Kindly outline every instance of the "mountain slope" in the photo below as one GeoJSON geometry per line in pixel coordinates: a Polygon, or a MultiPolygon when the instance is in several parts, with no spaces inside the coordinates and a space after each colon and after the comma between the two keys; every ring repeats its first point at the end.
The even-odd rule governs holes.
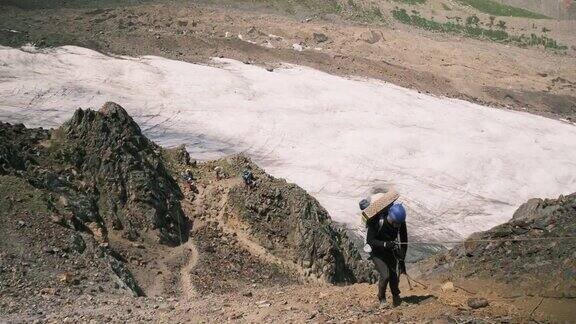
{"type": "Polygon", "coordinates": [[[293,284],[304,281],[346,283],[373,280],[372,268],[367,267],[345,232],[336,228],[323,208],[300,188],[272,178],[258,169],[259,187],[253,191],[244,188],[240,179],[240,172],[248,160],[241,158],[203,163],[193,163],[184,148],[169,150],[161,148],[143,136],[138,126],[121,106],[108,102],[100,111],[79,110],[61,127],[53,130],[29,129],[22,125],[0,124],[0,283],[0,317],[15,313],[24,316],[37,316],[35,305],[43,309],[58,308],[77,295],[126,296],[180,296],[187,299],[200,294],[235,292],[256,285],[267,287],[293,284]],[[242,236],[229,219],[222,218],[222,210],[247,217],[258,214],[238,203],[250,199],[256,208],[264,205],[264,196],[272,185],[289,199],[278,198],[277,202],[290,211],[303,203],[306,208],[291,214],[283,223],[282,236],[269,232],[270,228],[248,221],[252,228],[249,234],[242,236]],[[282,247],[282,254],[259,239],[275,234],[282,247]],[[196,195],[180,173],[186,169],[194,170],[196,195]],[[214,176],[214,168],[217,164],[226,168],[227,179],[214,176]]]}
{"type": "Polygon", "coordinates": [[[574,240],[557,240],[553,238],[576,236],[576,194],[553,200],[531,200],[517,211],[511,221],[486,232],[475,234],[465,245],[433,257],[409,270],[411,274],[422,273],[411,286],[402,278],[403,304],[398,308],[378,308],[375,285],[354,282],[374,280],[372,267],[363,260],[345,232],[337,228],[317,201],[296,186],[270,176],[242,156],[200,163],[193,161],[184,148],[162,149],[145,138],[125,111],[116,104],[109,103],[99,111],[77,111],[71,120],[57,130],[27,129],[22,125],[0,124],[0,280],[0,320],[13,321],[207,321],[284,321],[288,322],[361,320],[369,322],[442,321],[522,322],[531,320],[550,321],[574,318],[574,240]],[[247,187],[239,175],[250,166],[256,178],[256,186],[247,187]],[[497,241],[541,238],[546,240],[519,241],[497,241]],[[179,225],[179,216],[187,226],[184,231],[179,225]],[[350,284],[344,287],[331,286],[326,283],[350,284]],[[472,242],[491,239],[496,242],[472,242]],[[477,300],[484,301],[477,309],[477,300]]]}
{"type": "Polygon", "coordinates": [[[493,278],[503,282],[519,284],[523,290],[548,297],[569,298],[576,298],[576,193],[556,199],[532,199],[518,209],[511,220],[488,231],[473,235],[469,238],[470,242],[461,247],[452,250],[440,265],[449,262],[455,274],[466,277],[493,278]],[[474,240],[495,240],[492,242],[471,242],[474,240]],[[517,239],[522,241],[512,241],[517,239]]]}

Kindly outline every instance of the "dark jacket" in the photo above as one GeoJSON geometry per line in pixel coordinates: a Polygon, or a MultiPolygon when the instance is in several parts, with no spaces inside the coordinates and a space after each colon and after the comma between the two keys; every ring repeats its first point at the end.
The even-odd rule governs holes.
{"type": "MultiPolygon", "coordinates": [[[[402,223],[400,227],[395,227],[387,221],[386,216],[389,210],[385,209],[377,215],[370,219],[367,225],[368,228],[367,233],[366,243],[370,245],[372,249],[371,255],[376,256],[385,254],[390,255],[394,252],[384,247],[384,242],[389,241],[395,241],[399,235],[400,237],[400,242],[405,243],[408,241],[407,230],[406,223],[402,223]],[[383,216],[383,221],[381,228],[379,220],[383,216]]],[[[396,257],[402,260],[405,258],[407,248],[407,244],[402,244],[400,247],[400,252],[396,257]]]]}

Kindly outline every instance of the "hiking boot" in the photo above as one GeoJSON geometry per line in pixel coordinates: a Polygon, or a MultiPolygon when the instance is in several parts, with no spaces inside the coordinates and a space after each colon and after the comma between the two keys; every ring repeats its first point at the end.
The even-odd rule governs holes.
{"type": "Polygon", "coordinates": [[[401,305],[402,301],[401,297],[399,296],[401,295],[393,295],[393,306],[396,307],[400,305],[401,305]]]}

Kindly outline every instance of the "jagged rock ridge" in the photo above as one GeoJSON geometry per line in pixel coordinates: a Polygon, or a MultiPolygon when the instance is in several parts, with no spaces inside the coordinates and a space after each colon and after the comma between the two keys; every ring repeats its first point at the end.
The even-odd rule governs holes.
{"type": "Polygon", "coordinates": [[[140,231],[148,229],[158,230],[158,237],[164,242],[175,244],[186,236],[187,224],[180,205],[182,195],[178,186],[166,169],[160,155],[160,148],[143,136],[139,127],[121,106],[108,102],[99,112],[77,110],[73,117],[56,132],[58,141],[63,146],[56,154],[88,177],[93,185],[91,189],[97,198],[98,211],[108,229],[121,230],[127,238],[134,240],[140,231]]]}
{"type": "Polygon", "coordinates": [[[137,124],[131,119],[123,108],[113,103],[107,103],[99,112],[88,110],[77,110],[72,118],[60,128],[53,131],[27,129],[22,125],[3,124],[1,135],[9,140],[0,142],[0,174],[15,174],[27,179],[34,187],[52,192],[55,200],[66,210],[77,226],[83,226],[104,235],[110,230],[122,231],[122,235],[133,240],[143,231],[149,230],[156,231],[159,239],[167,243],[175,243],[186,234],[186,222],[179,202],[182,196],[178,186],[168,173],[159,154],[160,148],[143,136],[137,124]]]}
{"type": "Polygon", "coordinates": [[[253,234],[258,241],[268,249],[282,258],[286,258],[300,265],[327,282],[338,283],[373,282],[375,278],[371,265],[363,260],[346,230],[337,226],[330,218],[326,210],[312,197],[299,187],[293,184],[289,184],[284,181],[266,176],[261,172],[262,181],[258,189],[247,192],[238,188],[231,191],[232,204],[243,220],[251,225],[253,234]]]}
{"type": "Polygon", "coordinates": [[[453,276],[469,278],[473,277],[495,279],[502,282],[516,284],[526,292],[552,298],[576,298],[576,292],[576,251],[576,193],[555,199],[532,199],[519,207],[510,221],[483,232],[473,234],[464,245],[456,247],[447,253],[438,256],[432,272],[451,271],[453,276]],[[486,242],[478,242],[474,240],[493,240],[486,242]]]}

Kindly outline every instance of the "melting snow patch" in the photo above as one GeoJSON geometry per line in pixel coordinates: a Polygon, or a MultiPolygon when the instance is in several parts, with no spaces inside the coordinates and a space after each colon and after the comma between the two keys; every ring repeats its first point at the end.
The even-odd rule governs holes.
{"type": "Polygon", "coordinates": [[[531,197],[552,197],[573,191],[576,186],[576,126],[524,113],[489,108],[462,101],[430,96],[375,80],[342,78],[300,66],[285,66],[270,73],[263,68],[230,60],[216,59],[217,66],[198,65],[151,56],[136,58],[107,56],[87,49],[68,46],[31,52],[0,46],[0,120],[34,126],[54,127],[71,117],[75,108],[99,108],[105,101],[115,101],[125,107],[149,137],[162,145],[171,146],[185,143],[196,158],[209,159],[237,152],[246,152],[270,173],[296,183],[310,192],[326,207],[336,221],[358,226],[358,201],[376,187],[395,185],[409,211],[409,224],[412,233],[435,239],[455,238],[488,228],[509,219],[517,206],[531,197]]]}

